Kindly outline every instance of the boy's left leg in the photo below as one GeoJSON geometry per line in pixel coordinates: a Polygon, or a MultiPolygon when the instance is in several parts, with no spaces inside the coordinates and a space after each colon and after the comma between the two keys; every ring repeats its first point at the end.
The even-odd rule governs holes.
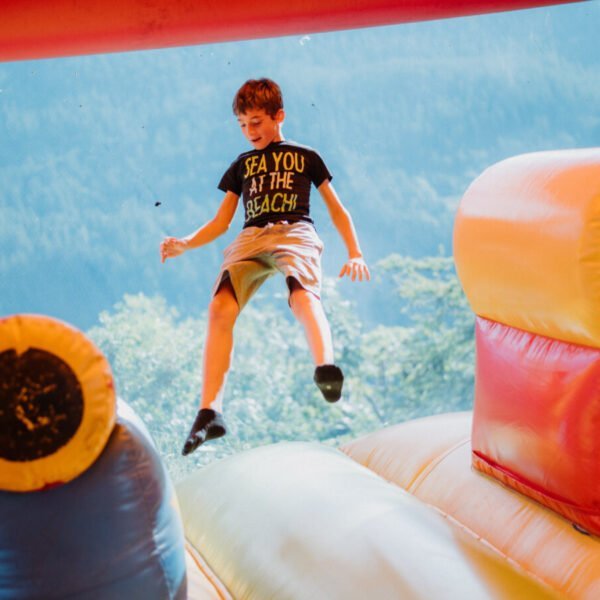
{"type": "Polygon", "coordinates": [[[343,377],[342,371],[333,362],[334,358],[332,338],[329,324],[320,300],[312,293],[304,289],[296,279],[289,277],[287,281],[290,291],[290,306],[293,313],[302,326],[316,367],[314,380],[328,402],[336,402],[341,396],[343,377]]]}
{"type": "Polygon", "coordinates": [[[220,437],[226,434],[226,427],[222,415],[222,398],[226,377],[229,370],[233,348],[233,329],[240,311],[237,299],[230,279],[223,279],[210,303],[208,313],[208,322],[203,355],[203,379],[200,409],[185,442],[182,452],[184,456],[189,454],[206,441],[220,437]]]}

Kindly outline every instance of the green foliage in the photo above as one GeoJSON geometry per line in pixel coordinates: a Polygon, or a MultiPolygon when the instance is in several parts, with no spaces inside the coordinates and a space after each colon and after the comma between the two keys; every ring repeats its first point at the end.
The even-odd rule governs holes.
{"type": "Polygon", "coordinates": [[[394,297],[401,305],[408,324],[364,330],[351,303],[341,297],[335,283],[326,279],[322,296],[334,337],[337,360],[347,374],[343,401],[333,406],[326,403],[312,381],[313,367],[301,328],[291,317],[284,296],[257,297],[244,311],[236,324],[234,357],[225,392],[224,413],[230,431],[226,437],[183,459],[180,450],[197,409],[201,379],[201,354],[205,331],[206,312],[194,318],[183,318],[162,298],[127,294],[111,313],[102,312],[98,325],[88,333],[106,355],[113,367],[119,395],[129,402],[147,424],[172,475],[177,480],[200,465],[244,449],[285,440],[311,440],[337,445],[385,425],[428,414],[469,408],[473,382],[473,319],[456,279],[450,258],[430,257],[419,260],[392,255],[374,268],[392,283],[394,297]]]}
{"type": "Polygon", "coordinates": [[[474,376],[474,318],[456,276],[452,258],[441,256],[418,259],[393,254],[378,265],[396,286],[395,290],[402,303],[403,311],[412,325],[405,334],[397,361],[398,378],[402,383],[402,413],[405,418],[444,411],[469,409],[471,405],[474,376]]]}
{"type": "Polygon", "coordinates": [[[104,312],[99,315],[99,324],[87,333],[104,353],[112,366],[119,396],[129,402],[149,428],[162,456],[170,466],[179,449],[174,447],[173,440],[178,440],[189,423],[191,410],[200,385],[200,351],[205,325],[202,319],[181,319],[175,309],[168,307],[165,299],[158,297],[151,298],[140,295],[127,295],[114,308],[112,313],[104,312]]]}

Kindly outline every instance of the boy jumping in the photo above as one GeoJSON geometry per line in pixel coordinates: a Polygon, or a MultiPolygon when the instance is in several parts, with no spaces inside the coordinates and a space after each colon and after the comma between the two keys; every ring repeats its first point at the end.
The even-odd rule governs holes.
{"type": "Polygon", "coordinates": [[[189,454],[206,441],[226,435],[226,427],[222,415],[222,397],[233,348],[233,329],[240,311],[265,280],[279,270],[285,277],[289,292],[289,304],[294,315],[303,327],[315,365],[314,380],[327,401],[334,402],[341,397],[343,373],[335,364],[330,328],[320,301],[321,272],[320,257],[324,245],[316,234],[310,214],[309,196],[312,183],[317,188],[327,207],[329,214],[347,248],[349,259],[340,271],[340,277],[349,276],[354,280],[370,279],[368,267],[364,262],[351,216],[342,204],[330,182],[332,177],[318,153],[312,149],[284,139],[282,129],[285,116],[281,91],[276,83],[268,79],[248,80],[238,91],[232,104],[243,134],[254,149],[236,158],[217,185],[225,194],[215,217],[193,233],[183,238],[166,237],[160,245],[161,261],[209,243],[228,230],[242,195],[246,219],[242,231],[224,251],[224,260],[214,286],[208,313],[208,324],[203,356],[203,377],[200,408],[183,448],[183,455],[189,454]]]}

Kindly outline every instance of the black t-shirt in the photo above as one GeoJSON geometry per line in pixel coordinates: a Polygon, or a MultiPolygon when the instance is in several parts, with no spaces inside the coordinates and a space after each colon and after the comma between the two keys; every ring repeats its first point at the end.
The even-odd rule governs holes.
{"type": "Polygon", "coordinates": [[[244,228],[251,226],[264,227],[268,222],[287,221],[291,223],[300,221],[313,222],[310,216],[310,195],[311,183],[318,187],[326,180],[332,180],[331,175],[319,154],[311,148],[289,141],[273,142],[264,149],[251,151],[241,154],[231,165],[222,178],[218,186],[224,192],[230,191],[243,197],[245,216],[244,228]]]}

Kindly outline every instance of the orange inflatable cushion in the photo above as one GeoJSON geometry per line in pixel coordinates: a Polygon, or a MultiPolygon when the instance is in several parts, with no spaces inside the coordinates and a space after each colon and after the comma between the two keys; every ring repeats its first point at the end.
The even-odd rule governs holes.
{"type": "MultiPolygon", "coordinates": [[[[349,443],[341,448],[347,455],[441,512],[450,520],[466,529],[502,554],[510,562],[515,563],[554,590],[558,597],[576,600],[595,600],[600,597],[600,544],[598,539],[578,533],[569,522],[547,508],[472,469],[470,439],[471,413],[453,413],[419,419],[386,428],[349,443]]],[[[520,596],[534,599],[538,596],[520,596]]]]}
{"type": "Polygon", "coordinates": [[[578,344],[600,347],[600,148],[529,154],[509,159],[490,167],[469,187],[460,204],[454,229],[454,253],[458,275],[474,312],[491,320],[545,336],[578,344]]]}

